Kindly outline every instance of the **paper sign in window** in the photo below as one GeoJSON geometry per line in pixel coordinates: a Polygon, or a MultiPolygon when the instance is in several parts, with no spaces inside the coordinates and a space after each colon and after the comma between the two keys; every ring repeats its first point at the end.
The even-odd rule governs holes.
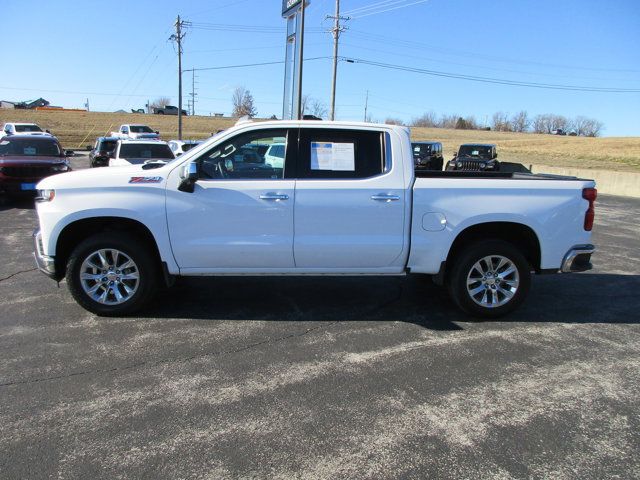
{"type": "Polygon", "coordinates": [[[353,143],[317,142],[311,142],[311,170],[355,171],[355,151],[353,143]]]}

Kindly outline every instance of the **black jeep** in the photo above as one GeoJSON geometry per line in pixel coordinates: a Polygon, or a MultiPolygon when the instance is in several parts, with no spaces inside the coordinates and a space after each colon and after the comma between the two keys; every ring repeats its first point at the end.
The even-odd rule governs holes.
{"type": "Polygon", "coordinates": [[[496,160],[497,156],[496,145],[492,144],[462,144],[458,151],[454,153],[454,157],[451,161],[447,162],[446,170],[479,171],[500,171],[500,163],[496,160]]]}

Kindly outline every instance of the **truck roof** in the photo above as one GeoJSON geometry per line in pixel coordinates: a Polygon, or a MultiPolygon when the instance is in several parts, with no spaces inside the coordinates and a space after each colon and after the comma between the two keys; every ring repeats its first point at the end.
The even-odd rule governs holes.
{"type": "Polygon", "coordinates": [[[462,146],[474,146],[491,147],[496,147],[496,144],[478,143],[467,143],[459,145],[462,146]]]}

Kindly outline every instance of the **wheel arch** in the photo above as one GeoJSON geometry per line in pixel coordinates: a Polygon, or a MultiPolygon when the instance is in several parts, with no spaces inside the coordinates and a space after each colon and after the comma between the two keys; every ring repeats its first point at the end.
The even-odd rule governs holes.
{"type": "Polygon", "coordinates": [[[541,267],[541,245],[538,236],[532,228],[522,223],[507,221],[494,221],[475,224],[467,227],[460,232],[455,238],[448,252],[446,259],[446,264],[450,265],[457,254],[466,246],[478,240],[495,239],[507,241],[519,249],[525,257],[534,271],[539,272],[541,267]]]}
{"type": "Polygon", "coordinates": [[[162,260],[157,242],[150,230],[140,221],[125,217],[111,216],[98,217],[79,219],[72,222],[65,226],[58,236],[55,249],[55,262],[56,276],[60,279],[65,278],[67,262],[72,251],[78,244],[87,238],[98,233],[105,232],[120,231],[135,236],[150,247],[152,254],[160,267],[162,260]]]}

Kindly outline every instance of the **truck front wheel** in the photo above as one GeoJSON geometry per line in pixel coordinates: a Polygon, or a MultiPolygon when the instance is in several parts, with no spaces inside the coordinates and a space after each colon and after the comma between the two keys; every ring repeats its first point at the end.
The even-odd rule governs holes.
{"type": "Polygon", "coordinates": [[[530,287],[531,279],[531,269],[524,255],[513,244],[500,240],[484,240],[467,245],[458,253],[448,277],[448,287],[450,295],[458,306],[467,313],[474,316],[484,318],[496,318],[511,312],[520,305],[526,296],[530,287]]]}
{"type": "Polygon", "coordinates": [[[79,244],[73,251],[67,263],[66,278],[72,296],[86,310],[101,316],[119,316],[132,313],[142,308],[152,299],[158,284],[158,273],[157,262],[144,243],[135,237],[122,233],[109,232],[91,236],[79,244]]]}

